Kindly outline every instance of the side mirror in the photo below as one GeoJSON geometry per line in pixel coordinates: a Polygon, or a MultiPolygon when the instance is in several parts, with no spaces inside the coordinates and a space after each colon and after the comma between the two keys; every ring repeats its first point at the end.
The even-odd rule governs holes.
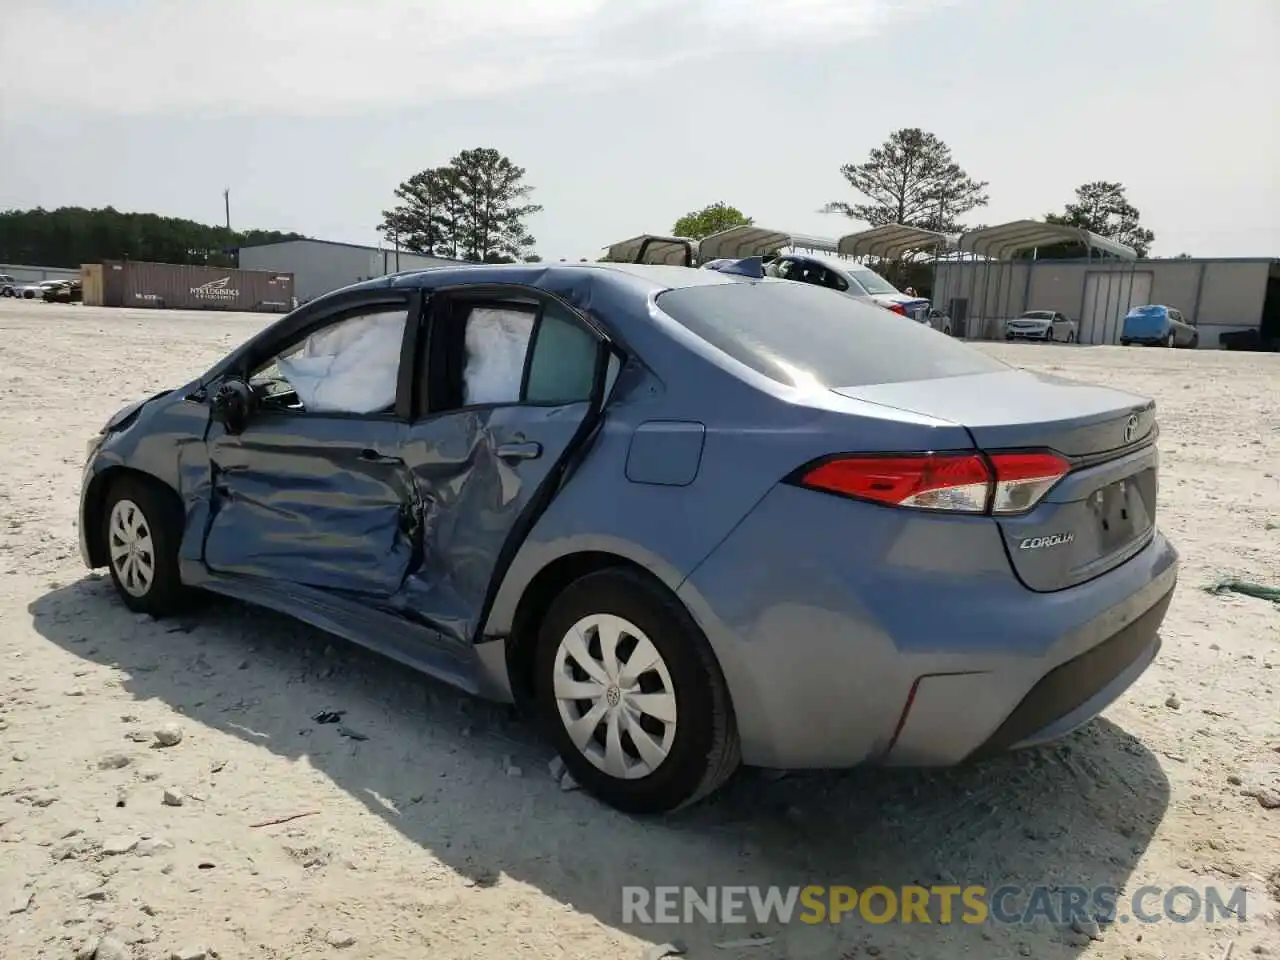
{"type": "Polygon", "coordinates": [[[230,379],[221,383],[214,393],[210,401],[212,416],[215,421],[223,424],[228,433],[235,434],[242,432],[253,412],[256,402],[256,397],[251,387],[244,380],[230,379]]]}

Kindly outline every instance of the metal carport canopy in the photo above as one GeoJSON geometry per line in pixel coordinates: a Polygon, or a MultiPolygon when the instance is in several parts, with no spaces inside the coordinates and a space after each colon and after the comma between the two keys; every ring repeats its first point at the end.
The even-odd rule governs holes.
{"type": "Polygon", "coordinates": [[[606,248],[606,257],[611,262],[633,263],[646,239],[651,241],[645,251],[646,263],[684,266],[686,261],[686,253],[697,248],[696,242],[691,239],[645,234],[613,243],[606,248]]]}
{"type": "Polygon", "coordinates": [[[896,223],[891,223],[843,236],[837,241],[837,251],[841,256],[854,257],[870,256],[886,259],[899,259],[905,254],[921,250],[938,248],[945,249],[953,245],[945,234],[896,223]]]}
{"type": "Polygon", "coordinates": [[[958,251],[993,260],[1008,260],[1021,251],[1066,242],[1075,242],[1124,260],[1137,260],[1137,253],[1132,248],[1095,234],[1082,228],[1048,223],[1034,220],[1019,220],[978,229],[961,235],[958,242],[958,251]]]}
{"type": "Polygon", "coordinates": [[[740,258],[765,255],[779,249],[793,247],[836,253],[836,243],[832,240],[809,236],[753,225],[740,225],[709,235],[700,242],[698,248],[699,259],[703,262],[721,258],[740,258]]]}

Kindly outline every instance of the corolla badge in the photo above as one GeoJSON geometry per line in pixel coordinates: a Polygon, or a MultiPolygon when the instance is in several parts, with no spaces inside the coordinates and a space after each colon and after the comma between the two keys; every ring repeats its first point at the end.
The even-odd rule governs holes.
{"type": "Polygon", "coordinates": [[[1025,538],[1020,541],[1019,550],[1033,550],[1059,546],[1071,543],[1074,539],[1074,533],[1066,532],[1046,536],[1025,538]]]}

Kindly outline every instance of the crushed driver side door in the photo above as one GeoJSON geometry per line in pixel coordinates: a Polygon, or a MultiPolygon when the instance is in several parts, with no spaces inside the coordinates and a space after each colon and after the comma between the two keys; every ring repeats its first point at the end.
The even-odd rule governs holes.
{"type": "Polygon", "coordinates": [[[561,300],[534,288],[500,285],[433,292],[425,376],[420,387],[421,413],[409,427],[403,453],[423,505],[422,557],[395,601],[407,614],[424,620],[457,643],[474,643],[500,578],[535,520],[571,474],[571,463],[587,449],[601,416],[606,388],[620,361],[604,330],[561,300]]]}

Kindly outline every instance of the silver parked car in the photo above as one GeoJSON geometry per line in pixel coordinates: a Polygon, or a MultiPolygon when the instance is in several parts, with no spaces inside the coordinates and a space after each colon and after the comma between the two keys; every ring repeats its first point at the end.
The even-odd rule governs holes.
{"type": "Polygon", "coordinates": [[[1005,321],[1005,339],[1011,341],[1016,339],[1073,343],[1077,338],[1077,323],[1060,312],[1044,310],[1031,310],[1023,313],[1018,317],[1005,321]]]}

